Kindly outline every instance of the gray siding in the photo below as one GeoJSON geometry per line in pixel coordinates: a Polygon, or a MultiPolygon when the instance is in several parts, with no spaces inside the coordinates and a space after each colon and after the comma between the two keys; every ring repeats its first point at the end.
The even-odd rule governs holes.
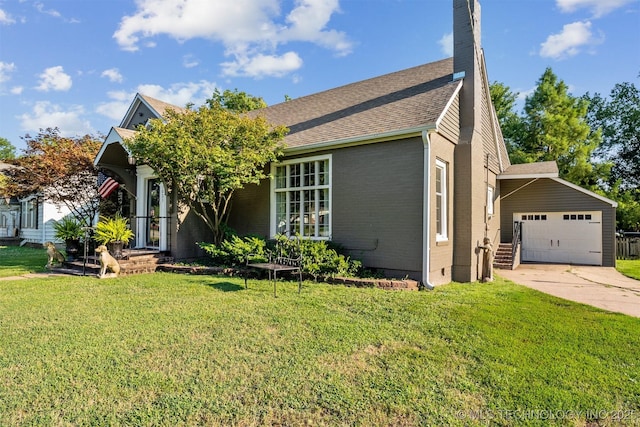
{"type": "Polygon", "coordinates": [[[361,259],[366,266],[386,270],[392,275],[407,275],[420,280],[422,264],[422,218],[423,144],[420,138],[409,139],[357,147],[336,151],[333,156],[333,240],[349,249],[355,258],[361,259]]]}
{"type": "Polygon", "coordinates": [[[270,231],[270,185],[269,180],[265,180],[259,185],[248,185],[243,189],[234,193],[228,225],[241,235],[254,234],[268,238],[270,231]]]}
{"type": "Polygon", "coordinates": [[[517,212],[546,212],[585,211],[602,211],[602,223],[603,266],[615,266],[615,208],[605,202],[550,179],[540,179],[520,189],[520,187],[533,180],[522,179],[518,180],[500,180],[501,192],[501,242],[511,242],[513,231],[513,214],[517,212]],[[519,190],[511,194],[510,193],[518,188],[519,190]]]}
{"type": "Polygon", "coordinates": [[[460,106],[459,97],[459,93],[454,99],[452,103],[444,116],[439,124],[438,129],[440,134],[452,142],[457,142],[459,138],[460,134],[459,111],[460,106]]]}

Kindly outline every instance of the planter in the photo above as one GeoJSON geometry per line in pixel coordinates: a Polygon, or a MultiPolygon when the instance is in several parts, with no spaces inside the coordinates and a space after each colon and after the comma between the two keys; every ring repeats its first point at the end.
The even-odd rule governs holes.
{"type": "Polygon", "coordinates": [[[107,243],[107,247],[110,253],[113,257],[117,259],[121,259],[123,258],[123,254],[124,242],[122,241],[115,241],[113,242],[107,243]]]}
{"type": "Polygon", "coordinates": [[[75,261],[78,257],[78,253],[79,255],[81,245],[79,239],[67,239],[66,241],[65,239],[66,249],[67,261],[75,261]]]}

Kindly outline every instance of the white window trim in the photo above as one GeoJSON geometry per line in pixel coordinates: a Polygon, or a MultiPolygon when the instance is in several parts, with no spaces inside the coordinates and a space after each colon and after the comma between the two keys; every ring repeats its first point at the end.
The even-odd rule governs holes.
{"type": "MultiPolygon", "coordinates": [[[[146,247],[147,238],[146,233],[146,221],[145,217],[140,215],[146,215],[147,205],[147,188],[150,180],[157,179],[154,171],[147,165],[142,165],[136,167],[137,183],[137,187],[136,191],[138,196],[136,200],[136,247],[141,248],[146,247]]],[[[166,193],[162,182],[160,185],[160,238],[158,249],[162,251],[169,250],[168,243],[168,202],[166,193]]]]}
{"type": "Polygon", "coordinates": [[[495,194],[495,190],[493,186],[489,185],[487,187],[487,216],[493,216],[495,212],[494,204],[495,194]]]}
{"type": "Polygon", "coordinates": [[[31,196],[21,200],[21,228],[27,229],[34,230],[38,229],[38,221],[39,211],[41,207],[37,205],[39,205],[38,198],[35,196],[31,196]],[[28,204],[33,204],[33,212],[29,213],[28,208],[28,204]]]}
{"type": "MultiPolygon", "coordinates": [[[[328,170],[329,184],[321,186],[316,185],[310,188],[328,188],[329,211],[328,236],[306,236],[306,238],[313,240],[331,240],[332,232],[333,212],[332,189],[333,185],[332,164],[332,154],[307,157],[303,157],[276,162],[271,163],[270,196],[270,234],[272,238],[278,234],[276,222],[277,215],[276,196],[276,168],[293,164],[297,164],[318,161],[328,160],[328,170]]],[[[288,187],[282,191],[292,191],[288,187]]]]}
{"type": "MultiPolygon", "coordinates": [[[[448,188],[448,165],[446,162],[436,159],[436,166],[435,170],[436,176],[442,169],[442,178],[441,176],[442,183],[441,204],[440,219],[442,227],[442,233],[438,233],[436,228],[436,242],[448,241],[448,188]]],[[[435,206],[437,206],[437,199],[438,195],[437,191],[434,191],[435,199],[435,206]]],[[[434,178],[434,186],[436,181],[434,178]]]]}

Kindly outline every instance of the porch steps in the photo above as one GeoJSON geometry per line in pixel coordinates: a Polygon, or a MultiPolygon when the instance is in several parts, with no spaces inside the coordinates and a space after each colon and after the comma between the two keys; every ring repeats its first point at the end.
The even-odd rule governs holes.
{"type": "MultiPolygon", "coordinates": [[[[146,251],[138,253],[132,249],[126,258],[118,260],[121,268],[120,275],[127,275],[156,272],[157,266],[163,264],[168,264],[173,262],[173,258],[165,255],[159,252],[146,251]]],[[[86,265],[82,259],[70,262],[68,261],[64,262],[62,270],[67,273],[76,274],[81,275],[84,267],[85,275],[97,275],[100,270],[100,265],[98,257],[88,255],[86,265]]]]}
{"type": "Polygon", "coordinates": [[[513,245],[510,243],[500,243],[494,257],[494,268],[501,269],[512,270],[514,265],[513,261],[512,252],[513,245]]]}

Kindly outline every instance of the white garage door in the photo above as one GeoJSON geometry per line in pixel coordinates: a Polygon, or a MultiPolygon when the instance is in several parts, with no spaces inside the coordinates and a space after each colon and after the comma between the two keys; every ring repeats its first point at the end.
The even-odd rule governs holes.
{"type": "Polygon", "coordinates": [[[557,212],[535,213],[520,213],[514,214],[514,221],[522,221],[522,245],[521,249],[522,261],[581,264],[594,265],[602,265],[602,214],[598,211],[590,212],[557,212]]]}

